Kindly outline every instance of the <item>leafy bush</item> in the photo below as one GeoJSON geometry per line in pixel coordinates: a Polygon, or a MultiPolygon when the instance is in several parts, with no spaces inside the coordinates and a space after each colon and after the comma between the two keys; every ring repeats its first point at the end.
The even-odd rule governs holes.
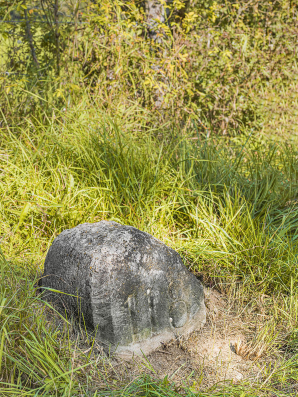
{"type": "Polygon", "coordinates": [[[277,0],[273,2],[256,0],[245,3],[238,1],[197,1],[186,6],[177,0],[168,5],[169,23],[160,27],[163,43],[150,41],[147,36],[147,26],[143,9],[134,2],[119,3],[105,0],[100,2],[87,2],[71,9],[60,6],[58,15],[55,8],[48,7],[47,11],[37,6],[19,4],[13,13],[6,13],[6,18],[2,25],[2,48],[6,49],[7,55],[2,66],[9,75],[2,78],[2,87],[8,95],[1,100],[6,109],[6,117],[47,110],[51,114],[53,105],[68,108],[82,99],[87,94],[101,108],[110,114],[125,113],[132,103],[146,114],[145,125],[155,126],[162,120],[174,125],[185,126],[195,119],[201,132],[211,131],[221,134],[232,134],[244,129],[259,129],[263,126],[266,132],[293,134],[297,129],[296,116],[297,110],[296,91],[297,57],[295,49],[297,6],[296,2],[277,0]],[[18,15],[19,23],[13,24],[8,20],[18,15]],[[28,34],[28,26],[31,27],[32,47],[28,34]],[[27,91],[33,91],[34,95],[28,96],[27,91]],[[16,37],[23,38],[18,45],[16,37]],[[31,51],[35,50],[36,62],[31,51]]]}

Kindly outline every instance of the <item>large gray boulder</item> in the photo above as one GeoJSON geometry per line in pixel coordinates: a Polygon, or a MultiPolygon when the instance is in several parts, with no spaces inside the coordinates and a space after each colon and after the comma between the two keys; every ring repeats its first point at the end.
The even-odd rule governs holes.
{"type": "Polygon", "coordinates": [[[165,343],[177,335],[186,334],[201,327],[205,322],[206,317],[203,288],[200,282],[184,265],[178,253],[150,235],[135,228],[108,221],[103,221],[93,224],[82,224],[72,229],[63,231],[54,241],[47,254],[44,266],[44,273],[41,286],[64,292],[60,294],[44,289],[44,298],[55,302],[57,307],[64,312],[79,317],[88,331],[93,332],[102,344],[113,351],[124,354],[147,354],[158,347],[161,342],[165,343]]]}

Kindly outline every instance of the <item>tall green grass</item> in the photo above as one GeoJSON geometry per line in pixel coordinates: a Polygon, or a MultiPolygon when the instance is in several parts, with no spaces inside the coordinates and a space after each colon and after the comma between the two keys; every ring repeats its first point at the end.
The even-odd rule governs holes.
{"type": "Polygon", "coordinates": [[[286,144],[273,144],[250,135],[231,139],[198,135],[195,123],[184,135],[174,129],[170,135],[165,126],[142,133],[133,122],[129,128],[123,120],[111,118],[89,106],[62,112],[55,110],[51,118],[25,119],[20,127],[5,126],[1,132],[0,158],[1,178],[0,189],[1,243],[6,259],[1,259],[1,287],[0,342],[2,395],[55,395],[59,396],[100,395],[100,390],[109,390],[108,395],[178,395],[172,385],[141,378],[126,387],[122,380],[111,384],[114,375],[106,374],[104,362],[94,363],[91,356],[82,354],[69,332],[69,323],[65,322],[62,328],[47,320],[46,312],[51,309],[44,307],[36,294],[35,282],[48,248],[55,237],[63,230],[84,222],[96,222],[103,219],[113,220],[136,227],[150,233],[178,251],[187,266],[206,282],[232,294],[237,286],[242,290],[240,300],[246,304],[256,296],[268,295],[273,303],[267,308],[273,319],[268,332],[266,328],[256,339],[255,344],[262,343],[277,349],[287,345],[285,359],[265,368],[262,382],[249,386],[223,386],[203,394],[187,389],[190,395],[227,395],[240,396],[269,395],[273,389],[290,390],[287,385],[297,379],[297,269],[297,184],[298,154],[295,148],[286,144]],[[100,378],[97,395],[89,384],[100,378]],[[284,341],[277,343],[275,335],[282,331],[284,341]]]}
{"type": "Polygon", "coordinates": [[[237,278],[246,282],[263,292],[275,291],[288,291],[292,282],[296,285],[297,247],[297,215],[296,198],[298,190],[297,177],[298,164],[296,148],[286,145],[273,145],[249,136],[241,141],[205,137],[195,134],[195,126],[183,138],[173,131],[172,138],[159,136],[154,130],[142,135],[125,132],[112,120],[104,116],[95,123],[80,123],[75,110],[44,124],[31,122],[19,129],[8,129],[1,136],[1,155],[2,181],[0,193],[2,197],[0,212],[3,220],[2,239],[3,249],[9,258],[23,257],[33,261],[41,261],[53,238],[63,230],[84,222],[94,222],[104,219],[111,219],[146,230],[179,251],[191,268],[209,277],[237,278]]]}

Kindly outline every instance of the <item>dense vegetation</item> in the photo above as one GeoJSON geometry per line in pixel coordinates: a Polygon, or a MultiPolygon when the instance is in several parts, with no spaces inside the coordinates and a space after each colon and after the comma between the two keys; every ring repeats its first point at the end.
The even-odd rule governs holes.
{"type": "MultiPolygon", "coordinates": [[[[169,8],[170,23],[159,27],[162,43],[148,40],[144,13],[140,4],[105,1],[98,2],[15,2],[9,6],[0,2],[1,63],[0,200],[1,225],[0,362],[1,395],[54,396],[176,396],[180,393],[190,396],[296,396],[298,376],[297,216],[298,172],[298,151],[295,146],[297,127],[297,2],[288,0],[264,1],[197,1],[186,6],[175,0],[169,8]],[[47,250],[57,233],[83,222],[95,222],[106,218],[131,225],[150,233],[178,251],[188,267],[208,285],[212,285],[228,296],[234,296],[236,307],[254,307],[254,302],[265,299],[263,329],[255,335],[254,346],[262,346],[262,378],[215,385],[209,390],[175,388],[168,379],[160,381],[145,375],[129,383],[112,369],[108,357],[94,358],[91,349],[86,355],[78,346],[79,342],[71,337],[72,323],[65,321],[63,326],[49,320],[48,313],[52,311],[41,303],[35,285],[47,250]]],[[[83,340],[92,347],[94,341],[83,340]]]]}

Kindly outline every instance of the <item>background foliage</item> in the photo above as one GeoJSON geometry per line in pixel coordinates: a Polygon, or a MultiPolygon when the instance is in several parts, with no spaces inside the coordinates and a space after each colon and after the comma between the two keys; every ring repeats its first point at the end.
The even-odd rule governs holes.
{"type": "Polygon", "coordinates": [[[124,3],[107,0],[96,2],[66,2],[42,0],[33,2],[15,2],[10,6],[4,1],[1,7],[2,51],[5,55],[2,62],[2,88],[6,94],[2,99],[2,107],[6,108],[6,118],[30,114],[40,109],[41,101],[43,110],[51,113],[53,107],[71,106],[87,93],[99,106],[114,115],[119,112],[123,114],[132,103],[147,113],[146,124],[155,125],[162,119],[178,125],[189,125],[190,120],[195,120],[202,131],[213,131],[219,134],[237,134],[240,128],[262,129],[268,134],[293,136],[297,131],[297,51],[296,47],[297,27],[297,2],[288,0],[264,1],[195,1],[185,4],[175,0],[168,5],[168,24],[160,27],[160,35],[163,39],[163,45],[148,40],[146,19],[144,15],[144,4],[133,2],[124,3]]]}

